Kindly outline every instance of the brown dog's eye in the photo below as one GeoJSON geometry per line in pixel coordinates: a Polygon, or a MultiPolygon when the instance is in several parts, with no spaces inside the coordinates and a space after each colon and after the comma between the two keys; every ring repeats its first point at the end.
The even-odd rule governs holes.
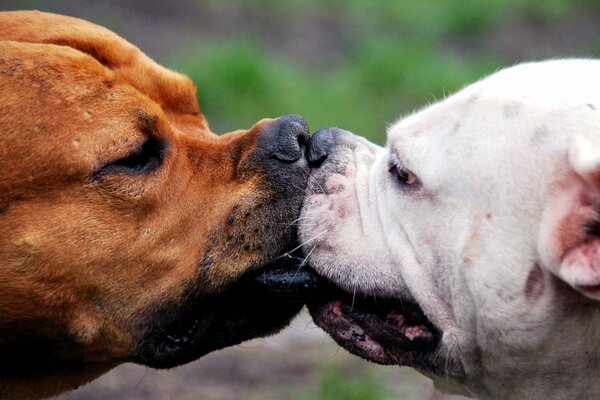
{"type": "Polygon", "coordinates": [[[153,136],[148,136],[144,142],[136,149],[131,152],[124,158],[105,164],[94,173],[94,177],[97,177],[110,174],[120,173],[132,175],[138,175],[148,173],[157,169],[162,163],[167,147],[165,142],[153,136]]]}
{"type": "Polygon", "coordinates": [[[420,182],[416,175],[399,163],[395,163],[390,167],[389,171],[399,184],[405,187],[414,187],[419,186],[420,182]]]}

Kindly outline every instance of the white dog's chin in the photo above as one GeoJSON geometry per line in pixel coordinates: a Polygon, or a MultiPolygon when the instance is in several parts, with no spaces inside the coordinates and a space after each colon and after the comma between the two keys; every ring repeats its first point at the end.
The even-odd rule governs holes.
{"type": "Polygon", "coordinates": [[[329,295],[329,299],[309,304],[309,310],[316,324],[332,336],[335,341],[352,353],[375,363],[412,366],[427,371],[435,372],[432,358],[440,342],[440,333],[427,318],[417,304],[413,302],[361,296],[340,292],[329,295]]]}

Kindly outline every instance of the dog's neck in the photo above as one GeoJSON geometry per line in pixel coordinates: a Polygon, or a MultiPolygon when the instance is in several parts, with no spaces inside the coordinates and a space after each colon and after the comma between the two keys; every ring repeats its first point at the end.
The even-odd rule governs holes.
{"type": "Polygon", "coordinates": [[[46,353],[37,346],[31,347],[8,345],[0,345],[0,388],[0,399],[21,398],[44,398],[56,395],[76,388],[96,378],[117,365],[119,363],[85,363],[81,360],[67,360],[59,356],[46,353]]]}

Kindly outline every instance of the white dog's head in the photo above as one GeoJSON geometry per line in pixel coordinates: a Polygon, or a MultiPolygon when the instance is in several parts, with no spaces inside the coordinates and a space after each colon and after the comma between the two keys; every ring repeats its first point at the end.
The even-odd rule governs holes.
{"type": "Polygon", "coordinates": [[[309,306],[314,320],[343,346],[358,355],[379,363],[412,365],[433,378],[439,388],[488,399],[559,399],[592,398],[600,393],[600,239],[600,61],[568,60],[524,64],[501,71],[390,126],[387,147],[381,148],[336,128],[319,131],[312,140],[313,158],[317,159],[320,148],[329,147],[329,154],[320,167],[313,170],[301,222],[300,234],[310,265],[345,291],[309,306]]]}

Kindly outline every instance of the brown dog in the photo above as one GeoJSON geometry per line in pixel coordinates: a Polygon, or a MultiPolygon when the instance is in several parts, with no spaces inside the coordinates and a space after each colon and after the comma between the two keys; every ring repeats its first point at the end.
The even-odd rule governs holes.
{"type": "Polygon", "coordinates": [[[120,363],[132,361],[155,367],[169,367],[193,360],[209,351],[281,329],[302,305],[270,304],[268,309],[250,293],[241,299],[227,288],[246,273],[273,261],[291,247],[296,237],[290,224],[299,214],[308,168],[304,153],[309,131],[300,116],[260,121],[249,130],[233,132],[220,137],[212,134],[199,108],[191,80],[157,65],[132,45],[106,29],[78,19],[38,12],[0,12],[0,261],[0,398],[24,398],[46,396],[79,386],[120,363]]]}

